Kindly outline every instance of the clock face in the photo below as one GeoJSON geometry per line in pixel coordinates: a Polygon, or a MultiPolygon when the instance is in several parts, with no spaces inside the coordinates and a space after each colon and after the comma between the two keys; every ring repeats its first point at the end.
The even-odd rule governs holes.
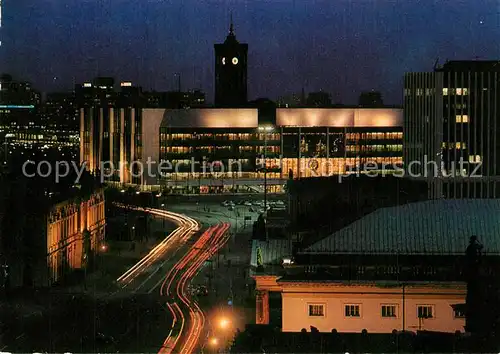
{"type": "Polygon", "coordinates": [[[234,57],[233,56],[232,63],[233,65],[237,65],[238,63],[238,58],[234,57]]]}
{"type": "Polygon", "coordinates": [[[222,59],[222,65],[225,65],[226,63],[226,59],[224,56],[222,59]]]}

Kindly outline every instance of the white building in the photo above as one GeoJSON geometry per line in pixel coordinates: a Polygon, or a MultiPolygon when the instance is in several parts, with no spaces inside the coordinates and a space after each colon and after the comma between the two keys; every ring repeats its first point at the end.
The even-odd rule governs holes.
{"type": "Polygon", "coordinates": [[[312,326],[323,332],[337,331],[346,332],[390,333],[394,331],[414,331],[423,330],[445,332],[464,332],[465,320],[464,307],[466,296],[466,284],[461,275],[463,268],[465,253],[471,235],[475,235],[484,245],[484,257],[500,258],[500,223],[496,217],[500,212],[500,200],[444,200],[413,203],[398,207],[380,209],[310,246],[295,255],[292,264],[280,266],[280,260],[291,255],[288,241],[254,242],[252,254],[252,265],[257,267],[257,254],[260,253],[264,269],[252,275],[256,281],[257,299],[257,323],[269,324],[269,292],[280,292],[282,301],[282,330],[288,332],[299,332],[312,326]]]}

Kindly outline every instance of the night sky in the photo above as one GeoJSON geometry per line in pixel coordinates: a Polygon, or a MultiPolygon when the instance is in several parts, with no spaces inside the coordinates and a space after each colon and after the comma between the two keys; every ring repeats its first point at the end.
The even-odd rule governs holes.
{"type": "Polygon", "coordinates": [[[223,0],[3,0],[2,54],[0,71],[11,73],[18,78],[31,81],[42,91],[69,90],[74,82],[80,83],[98,75],[113,76],[118,80],[130,80],[148,89],[166,90],[176,88],[174,73],[180,72],[184,89],[198,87],[205,91],[210,102],[213,97],[214,42],[223,42],[228,31],[230,12],[234,13],[235,31],[238,41],[249,43],[249,98],[266,97],[273,99],[280,95],[294,92],[320,90],[331,92],[335,102],[356,103],[360,91],[373,89],[381,91],[386,103],[401,104],[403,73],[409,71],[431,71],[436,59],[500,59],[500,1],[494,0],[223,0]]]}

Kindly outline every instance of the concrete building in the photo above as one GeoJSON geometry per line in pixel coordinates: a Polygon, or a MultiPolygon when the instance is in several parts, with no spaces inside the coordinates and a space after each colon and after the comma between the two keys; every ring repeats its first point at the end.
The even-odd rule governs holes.
{"type": "Polygon", "coordinates": [[[428,179],[430,186],[430,198],[495,198],[500,195],[499,182],[500,148],[498,116],[500,97],[500,61],[449,61],[441,67],[436,67],[434,72],[412,73],[405,74],[404,109],[404,162],[409,174],[416,178],[428,179]]]}
{"type": "Polygon", "coordinates": [[[154,109],[89,107],[81,110],[80,152],[81,162],[86,162],[90,171],[97,174],[103,168],[115,167],[114,173],[100,172],[106,175],[105,180],[125,184],[134,184],[150,188],[169,188],[182,193],[209,193],[215,191],[246,190],[262,191],[266,183],[269,192],[282,192],[288,177],[300,178],[364,172],[365,165],[371,163],[388,173],[394,172],[396,167],[401,165],[402,145],[402,111],[398,109],[363,109],[355,108],[323,109],[276,109],[276,124],[260,123],[258,109],[245,108],[154,109]],[[137,166],[147,164],[148,158],[155,165],[153,174],[146,176],[146,171],[139,171],[137,166]],[[163,159],[178,167],[161,173],[156,169],[163,159]],[[238,170],[228,171],[230,161],[238,166],[238,170]],[[218,164],[222,167],[213,171],[214,163],[218,164]]]}
{"type": "Polygon", "coordinates": [[[407,204],[403,206],[380,209],[358,220],[327,237],[295,252],[289,240],[254,241],[252,255],[253,277],[256,282],[256,323],[267,324],[271,322],[269,300],[278,296],[281,300],[281,325],[283,331],[297,332],[304,328],[314,327],[323,332],[329,332],[335,329],[340,332],[390,333],[394,330],[416,331],[423,330],[446,332],[464,331],[465,321],[464,306],[467,289],[464,278],[465,252],[471,235],[476,235],[483,245],[483,262],[486,273],[498,271],[500,263],[500,244],[496,236],[500,225],[494,216],[500,211],[500,202],[496,200],[437,200],[407,204]]]}

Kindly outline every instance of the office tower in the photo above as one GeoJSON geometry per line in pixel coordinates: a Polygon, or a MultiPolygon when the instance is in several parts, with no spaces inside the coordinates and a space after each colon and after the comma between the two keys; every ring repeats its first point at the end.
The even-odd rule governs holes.
{"type": "Polygon", "coordinates": [[[248,44],[239,43],[234,33],[234,27],[231,19],[231,22],[229,33],[224,43],[214,45],[215,51],[215,105],[222,107],[237,107],[246,104],[247,100],[247,62],[248,44]]]}
{"type": "Polygon", "coordinates": [[[141,154],[142,144],[141,140],[142,122],[141,108],[144,103],[141,97],[141,90],[127,83],[122,83],[120,92],[114,89],[114,80],[110,78],[98,78],[92,83],[88,82],[76,87],[77,100],[80,110],[80,163],[86,163],[88,171],[95,174],[106,174],[110,171],[102,169],[109,169],[114,171],[113,175],[106,178],[106,180],[127,183],[141,183],[140,178],[132,179],[131,163],[141,154]],[[121,163],[124,168],[119,168],[121,163]]]}
{"type": "Polygon", "coordinates": [[[404,160],[407,172],[415,177],[429,179],[430,197],[437,198],[483,198],[500,196],[500,187],[498,183],[500,172],[500,131],[500,124],[498,113],[500,98],[500,61],[449,61],[441,67],[436,67],[433,72],[411,73],[405,74],[404,123],[404,160]]]}

